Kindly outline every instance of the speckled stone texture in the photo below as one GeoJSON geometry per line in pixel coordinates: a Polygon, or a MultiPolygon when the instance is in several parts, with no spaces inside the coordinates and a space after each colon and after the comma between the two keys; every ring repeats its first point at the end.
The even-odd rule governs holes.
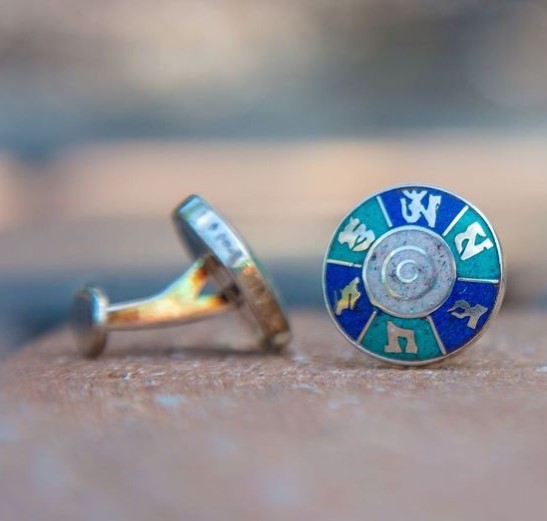
{"type": "Polygon", "coordinates": [[[1,521],[168,520],[373,520],[382,519],[427,521],[543,519],[547,503],[547,452],[544,448],[547,430],[547,333],[544,313],[506,308],[477,345],[440,365],[418,369],[391,368],[355,350],[337,332],[324,313],[305,311],[294,313],[295,339],[285,357],[231,349],[228,345],[241,337],[240,325],[229,316],[179,329],[115,334],[103,358],[93,361],[80,359],[66,330],[51,334],[6,360],[2,366],[0,430],[0,517],[1,521]]]}
{"type": "Polygon", "coordinates": [[[447,244],[438,236],[426,230],[406,227],[397,229],[379,239],[371,248],[363,269],[364,285],[371,301],[389,314],[410,318],[426,316],[439,307],[449,296],[457,276],[454,258],[447,244]]]}

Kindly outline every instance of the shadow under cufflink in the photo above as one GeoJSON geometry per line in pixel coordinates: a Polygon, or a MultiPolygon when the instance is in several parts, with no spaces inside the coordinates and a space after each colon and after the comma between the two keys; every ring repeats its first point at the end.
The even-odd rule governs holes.
{"type": "Polygon", "coordinates": [[[268,352],[280,352],[290,339],[290,325],[274,288],[251,250],[236,231],[207,203],[200,196],[194,195],[186,199],[173,213],[173,219],[180,236],[195,260],[191,267],[179,278],[158,294],[144,299],[114,304],[110,304],[107,296],[100,288],[89,286],[82,288],[74,297],[72,309],[72,324],[80,351],[87,357],[97,357],[105,350],[109,331],[164,327],[200,321],[230,310],[237,310],[257,333],[261,348],[268,352]],[[204,294],[203,290],[210,283],[218,289],[218,293],[204,294]]]}

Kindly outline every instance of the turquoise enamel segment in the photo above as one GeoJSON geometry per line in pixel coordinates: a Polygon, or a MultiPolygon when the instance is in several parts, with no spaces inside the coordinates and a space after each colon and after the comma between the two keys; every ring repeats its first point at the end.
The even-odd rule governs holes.
{"type": "Polygon", "coordinates": [[[326,255],[323,279],[326,303],[332,318],[345,336],[359,348],[380,359],[403,365],[427,364],[453,354],[469,344],[478,337],[501,304],[504,280],[502,255],[498,239],[489,223],[475,207],[455,195],[437,188],[413,185],[393,188],[366,199],[346,216],[336,230],[326,255]]]}

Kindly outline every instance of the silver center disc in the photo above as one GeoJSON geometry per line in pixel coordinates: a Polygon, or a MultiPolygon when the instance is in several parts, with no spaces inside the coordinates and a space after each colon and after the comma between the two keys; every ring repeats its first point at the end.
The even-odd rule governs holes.
{"type": "Polygon", "coordinates": [[[389,314],[404,318],[414,318],[427,316],[443,304],[450,294],[456,279],[456,266],[454,257],[445,241],[438,235],[422,228],[411,226],[407,226],[386,233],[376,241],[370,250],[363,268],[363,277],[367,293],[372,303],[389,314]]]}

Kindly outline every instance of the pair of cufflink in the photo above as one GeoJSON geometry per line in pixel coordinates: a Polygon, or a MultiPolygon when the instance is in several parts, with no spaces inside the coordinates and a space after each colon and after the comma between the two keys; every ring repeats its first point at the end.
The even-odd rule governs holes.
{"type": "MultiPolygon", "coordinates": [[[[381,360],[398,365],[425,365],[458,353],[478,339],[501,306],[505,286],[503,257],[499,241],[490,223],[473,205],[452,193],[430,186],[408,185],[391,188],[368,197],[345,216],[333,236],[325,257],[323,273],[323,286],[326,306],[336,326],[349,341],[361,350],[381,360]]],[[[141,300],[111,305],[103,291],[95,287],[85,287],[74,296],[72,322],[80,350],[86,357],[96,357],[104,351],[109,331],[173,325],[201,320],[229,309],[239,310],[256,331],[262,347],[279,353],[291,339],[289,320],[267,275],[246,243],[218,212],[197,195],[185,200],[173,213],[176,229],[196,261],[182,276],[157,295],[141,300]],[[219,291],[213,294],[201,294],[210,281],[219,291]]]]}

